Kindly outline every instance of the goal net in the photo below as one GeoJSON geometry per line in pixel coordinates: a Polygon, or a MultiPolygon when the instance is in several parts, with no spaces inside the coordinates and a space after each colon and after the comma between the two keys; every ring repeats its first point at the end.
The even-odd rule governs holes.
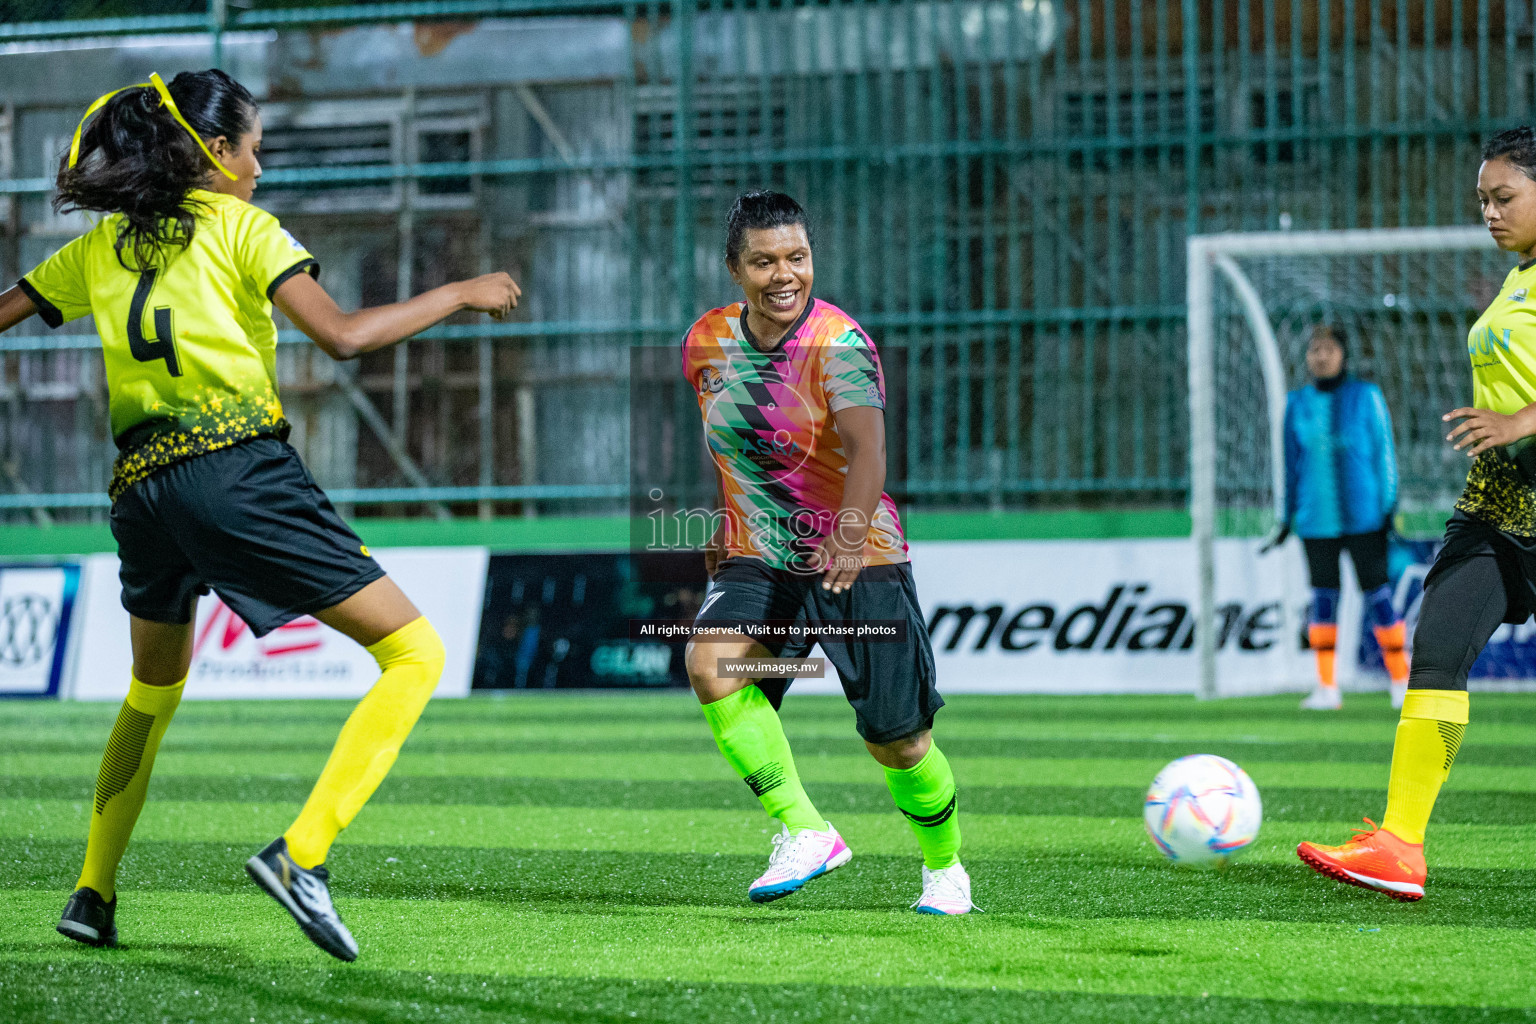
{"type": "MultiPolygon", "coordinates": [[[[1309,661],[1272,659],[1256,688],[1226,653],[1236,627],[1220,616],[1235,587],[1278,586],[1284,594],[1268,636],[1295,654],[1308,592],[1292,568],[1298,556],[1258,559],[1259,539],[1271,530],[1283,511],[1283,424],[1286,391],[1306,382],[1305,352],[1312,328],[1323,321],[1342,327],[1347,336],[1350,372],[1380,385],[1392,416],[1399,468],[1399,512],[1448,512],[1464,481],[1467,461],[1445,442],[1441,414],[1470,401],[1470,376],[1465,341],[1471,325],[1494,296],[1513,263],[1481,228],[1238,233],[1191,237],[1188,250],[1188,356],[1190,436],[1190,502],[1197,574],[1198,622],[1216,626],[1196,631],[1201,697],[1284,688],[1276,673],[1301,673],[1295,685],[1309,678],[1309,661]]],[[[1340,664],[1354,654],[1345,644],[1348,607],[1341,616],[1340,664]]]]}

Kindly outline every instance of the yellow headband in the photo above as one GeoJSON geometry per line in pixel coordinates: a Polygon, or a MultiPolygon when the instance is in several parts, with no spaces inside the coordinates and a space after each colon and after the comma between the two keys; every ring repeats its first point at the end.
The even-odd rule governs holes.
{"type": "Polygon", "coordinates": [[[198,134],[183,117],[164,82],[157,73],[152,73],[149,82],[135,84],[114,90],[97,98],[87,109],[74,133],[69,155],[68,167],[73,168],[78,160],[81,136],[86,123],[94,113],[120,92],[135,88],[153,87],[160,96],[162,104],[179,124],[188,132],[213,165],[230,180],[238,180],[238,176],[223,165],[212,153],[198,134]]]}

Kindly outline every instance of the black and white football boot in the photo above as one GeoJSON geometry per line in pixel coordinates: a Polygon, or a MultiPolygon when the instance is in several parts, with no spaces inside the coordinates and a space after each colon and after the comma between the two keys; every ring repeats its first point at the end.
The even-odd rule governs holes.
{"type": "Polygon", "coordinates": [[[96,891],[88,887],[81,887],[74,892],[69,899],[57,928],[59,933],[77,941],[96,947],[108,947],[117,945],[117,932],[114,921],[117,900],[115,895],[111,902],[104,901],[96,891]]]}
{"type": "Polygon", "coordinates": [[[309,939],[326,952],[343,961],[354,961],[358,954],[357,944],[335,910],[328,891],[328,872],[322,864],[310,870],[300,867],[289,856],[285,840],[281,836],[246,862],[246,868],[252,879],[288,910],[309,939]]]}

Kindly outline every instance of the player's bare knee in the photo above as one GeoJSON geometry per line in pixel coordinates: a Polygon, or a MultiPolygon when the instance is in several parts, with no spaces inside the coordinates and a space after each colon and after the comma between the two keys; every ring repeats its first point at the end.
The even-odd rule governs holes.
{"type": "Polygon", "coordinates": [[[882,766],[898,770],[905,770],[916,766],[927,754],[931,746],[931,730],[923,730],[883,744],[879,744],[866,741],[866,746],[871,754],[882,766]]]}
{"type": "Polygon", "coordinates": [[[685,651],[685,666],[691,684],[697,690],[701,684],[706,685],[716,679],[717,660],[714,655],[712,645],[701,643],[697,641],[689,641],[685,651]]]}

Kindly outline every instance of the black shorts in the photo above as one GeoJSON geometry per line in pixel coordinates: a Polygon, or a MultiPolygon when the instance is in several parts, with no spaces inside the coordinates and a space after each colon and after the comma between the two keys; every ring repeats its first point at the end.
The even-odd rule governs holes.
{"type": "MultiPolygon", "coordinates": [[[[695,625],[714,629],[731,628],[759,640],[775,657],[804,657],[818,641],[829,660],[837,668],[846,697],[855,710],[857,730],[866,741],[883,745],[932,726],[934,714],[944,703],[936,688],[934,658],[909,563],[868,566],[840,596],[821,588],[822,576],[772,568],[759,560],[734,558],[721,562],[695,625]],[[879,620],[906,622],[906,642],[826,638],[816,641],[798,641],[765,636],[753,626],[768,620],[800,622],[812,627],[879,620]]],[[[790,679],[764,679],[757,683],[777,709],[790,679]]]]}
{"type": "Polygon", "coordinates": [[[131,615],[152,621],[178,624],[190,622],[195,596],[213,590],[259,637],[294,619],[333,606],[385,574],[358,537],[338,515],[293,448],[276,438],[260,437],[168,466],[130,487],[112,506],[110,520],[121,562],[122,603],[131,615]]]}
{"type": "Polygon", "coordinates": [[[1524,623],[1536,607],[1536,554],[1529,539],[1513,537],[1470,515],[1456,511],[1448,523],[1444,543],[1426,577],[1413,640],[1409,687],[1415,689],[1466,690],[1469,671],[1501,623],[1524,623]]]}
{"type": "Polygon", "coordinates": [[[1454,571],[1459,564],[1475,561],[1489,563],[1496,567],[1504,599],[1504,609],[1500,619],[1511,624],[1523,624],[1536,612],[1536,539],[1519,538],[1506,534],[1476,517],[1457,510],[1448,521],[1442,545],[1424,582],[1426,600],[1431,586],[1454,571]]]}
{"type": "Polygon", "coordinates": [[[1383,529],[1369,533],[1330,538],[1302,538],[1307,559],[1311,586],[1315,588],[1341,589],[1340,554],[1345,550],[1349,551],[1360,586],[1366,593],[1389,582],[1387,530],[1383,529]]]}

